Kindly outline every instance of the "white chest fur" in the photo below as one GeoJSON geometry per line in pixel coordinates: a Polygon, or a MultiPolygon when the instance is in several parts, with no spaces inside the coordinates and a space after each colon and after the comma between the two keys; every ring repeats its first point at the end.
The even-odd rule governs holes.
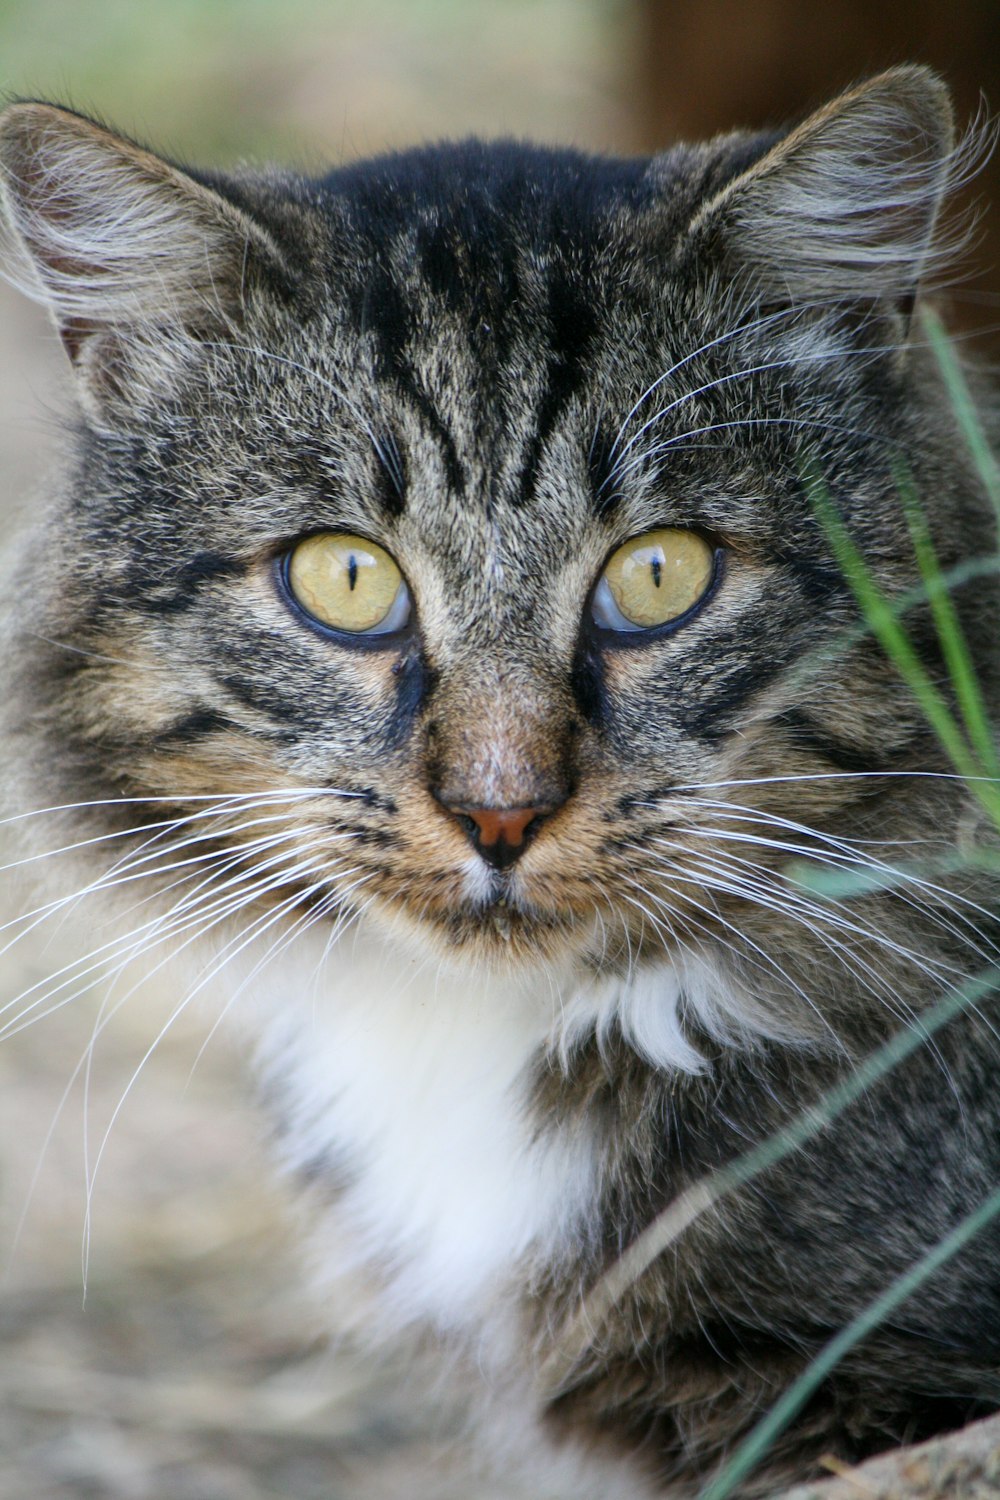
{"type": "Polygon", "coordinates": [[[508,977],[461,975],[405,956],[373,937],[359,934],[323,959],[319,945],[296,944],[293,957],[267,969],[261,988],[267,1011],[262,1057],[284,1100],[291,1165],[327,1159],[343,1170],[345,1185],[337,1202],[338,1233],[328,1252],[346,1273],[362,1264],[376,1267],[385,1279],[388,1320],[398,1325],[428,1318],[444,1331],[478,1324],[524,1254],[556,1255],[579,1234],[596,1188],[592,1141],[584,1134],[539,1132],[527,1109],[532,1068],[554,1025],[554,986],[543,977],[530,984],[508,977]]]}

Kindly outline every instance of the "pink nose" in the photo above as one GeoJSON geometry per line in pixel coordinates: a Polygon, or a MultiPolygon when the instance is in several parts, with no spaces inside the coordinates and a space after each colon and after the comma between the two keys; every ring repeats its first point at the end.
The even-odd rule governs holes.
{"type": "Polygon", "coordinates": [[[492,847],[502,841],[512,848],[520,848],[525,830],[535,819],[544,815],[546,809],[533,807],[498,809],[461,807],[452,809],[471,819],[479,829],[478,844],[483,847],[492,847]]]}
{"type": "Polygon", "coordinates": [[[442,803],[464,826],[481,857],[498,870],[506,869],[517,861],[526,847],[525,834],[532,824],[554,810],[552,805],[508,808],[481,808],[459,803],[446,802],[442,803]]]}

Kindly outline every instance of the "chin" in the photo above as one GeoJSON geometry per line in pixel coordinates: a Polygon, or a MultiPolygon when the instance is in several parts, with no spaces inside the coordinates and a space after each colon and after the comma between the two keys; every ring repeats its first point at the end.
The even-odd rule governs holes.
{"type": "Polygon", "coordinates": [[[436,962],[450,969],[505,971],[537,974],[539,964],[564,969],[591,952],[601,950],[600,924],[596,918],[556,910],[544,911],[507,891],[485,899],[428,903],[425,898],[376,900],[369,915],[393,942],[402,942],[416,961],[436,962]]]}

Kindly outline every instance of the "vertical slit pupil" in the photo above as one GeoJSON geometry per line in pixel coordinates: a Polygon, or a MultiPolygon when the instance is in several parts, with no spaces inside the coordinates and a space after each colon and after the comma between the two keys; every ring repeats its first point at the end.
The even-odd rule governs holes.
{"type": "Polygon", "coordinates": [[[655,554],[651,560],[651,565],[654,584],[659,589],[661,582],[662,566],[661,559],[655,554]]]}
{"type": "Polygon", "coordinates": [[[349,558],[348,565],[348,574],[349,588],[352,592],[356,585],[358,573],[358,567],[355,555],[352,553],[349,558]]]}

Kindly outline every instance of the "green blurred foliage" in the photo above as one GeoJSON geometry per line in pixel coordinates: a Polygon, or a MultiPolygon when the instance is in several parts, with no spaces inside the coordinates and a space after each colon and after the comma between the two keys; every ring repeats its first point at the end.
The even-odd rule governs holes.
{"type": "Polygon", "coordinates": [[[627,144],[631,133],[622,80],[632,33],[632,5],[626,0],[289,0],[53,0],[0,0],[0,86],[10,95],[53,98],[100,116],[178,156],[222,162],[263,156],[301,158],[306,149],[321,159],[355,155],[430,136],[475,132],[523,134],[611,147],[627,144]]]}

